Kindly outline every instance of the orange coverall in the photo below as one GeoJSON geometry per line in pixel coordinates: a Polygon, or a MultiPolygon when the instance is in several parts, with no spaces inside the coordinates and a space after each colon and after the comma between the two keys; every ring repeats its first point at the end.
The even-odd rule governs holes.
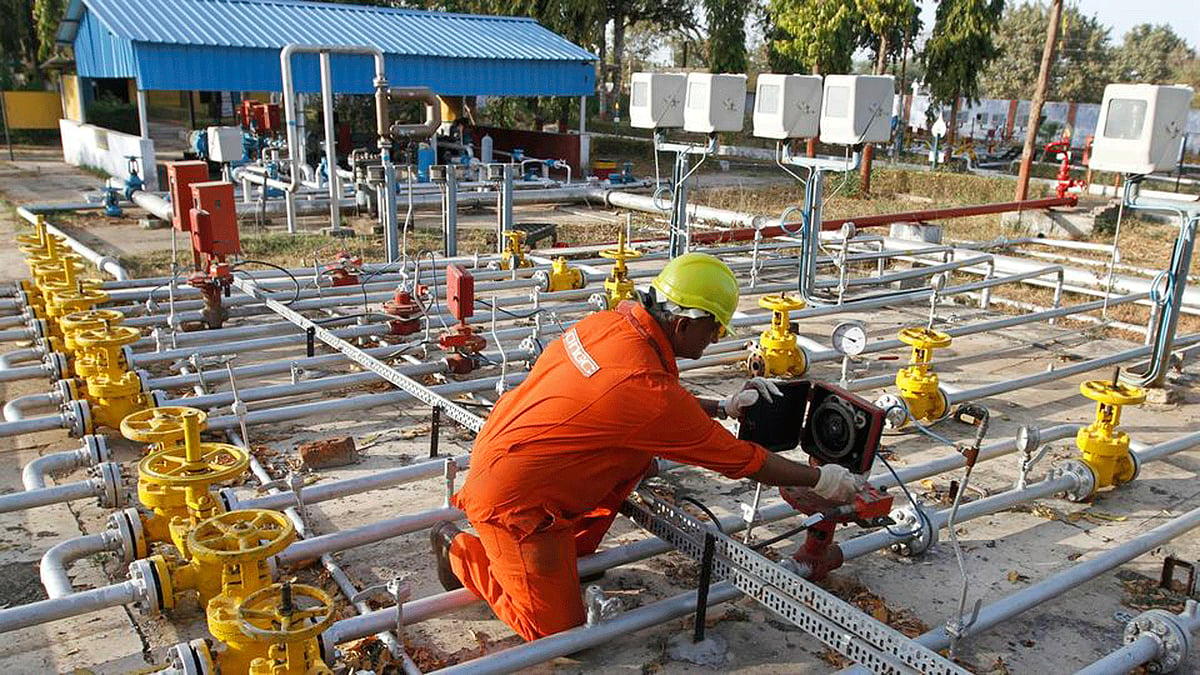
{"type": "Polygon", "coordinates": [[[585,618],[577,570],[577,557],[594,551],[609,528],[623,499],[633,490],[656,456],[707,468],[737,479],[756,472],[765,461],[766,449],[738,439],[705,413],[697,399],[680,385],[674,354],[665,334],[645,308],[627,300],[614,311],[600,312],[582,320],[546,348],[523,385],[500,398],[474,445],[468,478],[452,502],[466,513],[478,536],[462,533],[450,544],[450,565],[463,584],[490,605],[497,616],[528,641],[582,624],[585,618]]]}

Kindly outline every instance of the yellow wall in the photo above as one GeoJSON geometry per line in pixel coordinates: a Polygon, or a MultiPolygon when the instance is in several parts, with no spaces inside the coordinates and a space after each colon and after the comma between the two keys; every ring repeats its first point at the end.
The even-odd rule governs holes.
{"type": "Polygon", "coordinates": [[[63,106],[65,106],[65,117],[76,122],[83,122],[83,114],[82,99],[80,93],[78,76],[74,75],[63,74],[61,80],[63,106]]]}
{"type": "Polygon", "coordinates": [[[8,126],[12,129],[57,129],[62,110],[59,94],[55,92],[33,91],[5,91],[3,95],[8,126]]]}

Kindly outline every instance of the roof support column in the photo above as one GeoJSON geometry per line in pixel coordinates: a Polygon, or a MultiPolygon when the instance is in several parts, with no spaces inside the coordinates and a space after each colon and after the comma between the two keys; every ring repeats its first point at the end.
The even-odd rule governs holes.
{"type": "Polygon", "coordinates": [[[146,92],[139,87],[136,92],[136,98],[139,121],[139,133],[141,138],[150,139],[148,120],[148,109],[146,92]]]}

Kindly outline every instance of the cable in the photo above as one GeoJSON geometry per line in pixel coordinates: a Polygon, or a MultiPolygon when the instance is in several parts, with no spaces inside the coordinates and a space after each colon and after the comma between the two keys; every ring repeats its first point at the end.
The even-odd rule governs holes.
{"type": "Polygon", "coordinates": [[[895,532],[890,526],[884,526],[889,534],[898,538],[905,538],[914,536],[921,532],[923,528],[928,528],[932,533],[932,523],[922,509],[892,466],[883,455],[877,453],[876,458],[880,460],[892,475],[897,484],[901,489],[912,506],[920,524],[908,532],[904,533],[895,532]]]}
{"type": "Polygon", "coordinates": [[[292,300],[284,303],[286,305],[291,305],[299,299],[301,284],[293,274],[285,268],[277,264],[265,261],[253,259],[244,259],[231,266],[231,271],[241,271],[254,280],[253,275],[247,271],[238,269],[245,264],[257,264],[273,268],[282,272],[291,279],[294,285],[294,294],[292,300]]]}
{"type": "Polygon", "coordinates": [[[716,516],[710,509],[701,502],[695,498],[690,496],[683,496],[678,498],[678,501],[686,502],[695,506],[705,513],[710,520],[712,525],[720,532],[724,535],[724,531],[721,527],[719,519],[716,516]]]}
{"type": "Polygon", "coordinates": [[[543,308],[539,308],[528,313],[524,314],[519,314],[506,310],[487,301],[479,299],[475,301],[491,309],[495,309],[496,311],[515,319],[526,319],[531,318],[541,313],[547,311],[543,308]]]}

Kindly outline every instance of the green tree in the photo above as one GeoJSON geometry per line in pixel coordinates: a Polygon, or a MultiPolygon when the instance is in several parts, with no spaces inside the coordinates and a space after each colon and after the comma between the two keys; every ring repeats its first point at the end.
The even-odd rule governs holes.
{"type": "Polygon", "coordinates": [[[623,87],[625,68],[626,36],[628,29],[636,24],[649,25],[664,33],[671,34],[689,34],[697,31],[693,8],[689,0],[606,0],[602,5],[604,13],[601,19],[598,54],[601,58],[602,74],[597,83],[603,96],[608,95],[602,84],[607,81],[612,81],[612,97],[619,97],[623,87]],[[611,63],[609,63],[605,28],[610,22],[612,26],[612,40],[611,63]]]}
{"type": "Polygon", "coordinates": [[[768,10],[774,30],[770,34],[771,47],[783,58],[802,65],[804,70],[816,73],[846,73],[851,71],[853,54],[857,45],[862,18],[855,0],[769,0],[768,10]]]}
{"type": "MultiPolygon", "coordinates": [[[[1093,16],[1082,15],[1076,8],[1067,6],[1063,11],[1059,42],[1051,72],[1049,99],[1082,102],[1100,102],[1105,85],[1110,81],[1114,50],[1110,43],[1110,29],[1093,16]]],[[[986,97],[1008,99],[1028,99],[1032,97],[1039,71],[1041,54],[1049,19],[1049,7],[1041,3],[1026,3],[1007,7],[995,39],[999,54],[981,73],[981,90],[986,97]]]]}
{"type": "Polygon", "coordinates": [[[31,0],[0,0],[0,17],[4,17],[0,24],[0,88],[7,88],[21,84],[26,84],[38,80],[37,57],[38,47],[36,27],[33,18],[33,10],[31,0]]]}
{"type": "Polygon", "coordinates": [[[704,0],[709,30],[708,48],[709,64],[711,72],[732,73],[745,73],[747,64],[745,22],[749,4],[744,0],[704,0]]]}
{"type": "Polygon", "coordinates": [[[1169,84],[1178,65],[1183,62],[1195,58],[1195,54],[1181,38],[1167,24],[1139,24],[1125,34],[1123,44],[1117,53],[1114,74],[1119,81],[1155,84],[1169,84]]]}
{"type": "Polygon", "coordinates": [[[66,0],[34,0],[33,7],[33,14],[36,24],[38,43],[38,60],[43,61],[51,57],[57,51],[56,35],[67,6],[66,0]]]}
{"type": "MultiPolygon", "coordinates": [[[[919,22],[919,10],[914,0],[857,0],[857,8],[863,22],[862,41],[873,44],[876,54],[874,73],[878,75],[886,74],[888,61],[893,52],[892,45],[902,45],[911,31],[914,20],[919,22]]],[[[863,154],[860,178],[860,192],[865,195],[869,194],[873,151],[872,145],[867,144],[863,154]]]]}
{"type": "Polygon", "coordinates": [[[931,101],[931,112],[947,104],[952,107],[948,123],[947,147],[952,147],[956,133],[956,121],[960,99],[979,100],[979,74],[998,53],[993,37],[1004,9],[1004,0],[941,0],[938,6],[932,35],[926,44],[923,56],[931,101]]]}

